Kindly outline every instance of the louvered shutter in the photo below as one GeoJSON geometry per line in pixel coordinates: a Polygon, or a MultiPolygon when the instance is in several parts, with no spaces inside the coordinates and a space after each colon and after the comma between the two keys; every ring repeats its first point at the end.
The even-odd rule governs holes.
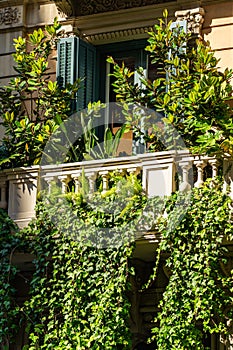
{"type": "Polygon", "coordinates": [[[82,109],[87,107],[88,102],[95,100],[95,86],[96,80],[95,82],[96,62],[96,53],[95,48],[91,45],[79,39],[78,54],[78,77],[85,78],[81,85],[81,89],[78,92],[78,109],[82,109]]]}
{"type": "Polygon", "coordinates": [[[63,38],[59,40],[58,47],[57,74],[57,80],[61,88],[64,88],[67,83],[73,84],[78,78],[84,79],[78,92],[76,102],[73,109],[78,110],[83,109],[87,107],[88,102],[95,100],[95,82],[96,60],[96,52],[95,47],[90,44],[85,42],[77,37],[72,37],[70,38],[63,38]]]}
{"type": "Polygon", "coordinates": [[[70,38],[61,38],[58,44],[58,50],[57,71],[57,80],[61,88],[65,87],[67,83],[74,83],[74,82],[76,78],[76,68],[77,70],[76,63],[75,55],[77,44],[77,38],[74,37],[70,38]]]}
{"type": "MultiPolygon", "coordinates": [[[[175,21],[171,23],[170,29],[173,31],[177,30],[181,31],[182,29],[186,34],[187,32],[187,20],[182,20],[184,21],[175,21]]],[[[184,45],[184,46],[180,48],[180,53],[182,53],[186,51],[186,45],[184,45]]],[[[168,71],[166,74],[166,80],[169,81],[170,79],[170,74],[168,71]]],[[[168,58],[170,61],[171,57],[171,48],[168,52],[168,58]]],[[[175,74],[176,72],[174,68],[172,68],[172,73],[175,74]]],[[[169,88],[169,84],[167,84],[167,87],[166,89],[168,92],[169,88]]]]}

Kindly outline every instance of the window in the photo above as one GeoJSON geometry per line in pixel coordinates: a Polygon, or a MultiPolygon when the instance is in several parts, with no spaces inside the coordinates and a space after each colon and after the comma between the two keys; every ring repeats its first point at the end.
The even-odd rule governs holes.
{"type": "MultiPolygon", "coordinates": [[[[82,87],[77,94],[76,108],[80,110],[86,107],[89,101],[101,100],[103,102],[115,102],[115,96],[111,85],[112,79],[109,75],[111,69],[110,65],[106,62],[107,57],[111,56],[120,64],[124,61],[127,67],[134,70],[139,66],[143,67],[148,77],[153,79],[156,74],[153,65],[151,65],[149,58],[144,49],[147,44],[146,39],[121,42],[97,46],[96,47],[84,41],[77,37],[61,38],[58,44],[57,80],[62,88],[67,83],[72,83],[78,78],[83,78],[82,87]]],[[[187,30],[187,21],[172,22],[171,28],[174,29],[178,27],[187,30]]],[[[140,81],[135,73],[135,83],[140,81]]]]}
{"type": "MultiPolygon", "coordinates": [[[[103,102],[115,102],[116,100],[112,85],[113,79],[110,75],[113,66],[106,62],[107,57],[111,56],[121,65],[123,61],[127,67],[135,71],[138,66],[144,67],[145,74],[149,79],[154,80],[157,75],[154,65],[150,61],[149,55],[144,50],[147,44],[147,39],[127,41],[97,46],[96,47],[84,41],[77,37],[61,38],[58,45],[57,80],[62,88],[68,83],[72,83],[78,78],[83,78],[81,86],[73,103],[73,110],[81,110],[87,107],[88,102],[100,100],[103,102]]],[[[118,126],[114,117],[114,112],[109,111],[103,118],[102,125],[109,126],[113,129],[118,126]]],[[[187,29],[187,24],[185,20],[180,22],[173,22],[171,28],[175,30],[176,27],[187,29]]],[[[136,153],[140,153],[144,145],[141,144],[134,147],[136,153]]],[[[101,140],[103,136],[103,128],[98,128],[98,136],[101,140]]],[[[136,73],[134,76],[134,83],[140,83],[139,78],[136,73]]],[[[120,125],[123,121],[119,120],[120,125]]]]}

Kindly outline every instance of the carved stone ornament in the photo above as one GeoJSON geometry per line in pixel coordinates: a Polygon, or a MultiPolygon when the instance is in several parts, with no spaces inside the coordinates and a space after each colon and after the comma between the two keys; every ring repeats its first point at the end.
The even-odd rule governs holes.
{"type": "Polygon", "coordinates": [[[128,1],[122,0],[82,0],[79,7],[78,12],[79,15],[88,15],[92,14],[119,10],[131,8],[144,6],[169,2],[171,2],[171,0],[132,0],[128,1]]]}
{"type": "Polygon", "coordinates": [[[75,16],[83,16],[112,11],[114,11],[131,8],[144,6],[157,4],[161,4],[169,2],[174,2],[177,0],[127,0],[129,1],[121,0],[81,0],[77,1],[73,0],[55,0],[55,3],[60,13],[64,14],[68,17],[75,16]]]}
{"type": "Polygon", "coordinates": [[[0,25],[10,25],[16,23],[18,23],[20,20],[20,13],[18,8],[6,7],[7,8],[0,9],[0,25]]]}
{"type": "Polygon", "coordinates": [[[76,1],[72,0],[55,0],[55,3],[57,7],[60,14],[65,16],[70,17],[74,15],[75,13],[74,8],[74,4],[72,4],[76,1]]]}
{"type": "Polygon", "coordinates": [[[147,33],[153,29],[150,27],[139,27],[141,28],[136,28],[121,30],[109,32],[100,33],[91,35],[87,35],[86,38],[89,42],[93,43],[100,42],[110,42],[115,40],[119,40],[122,38],[129,40],[136,37],[137,36],[141,36],[145,37],[146,33],[147,33]]]}
{"type": "Polygon", "coordinates": [[[204,16],[205,12],[203,8],[199,7],[198,8],[186,10],[178,11],[175,14],[177,21],[187,20],[188,30],[188,32],[201,36],[202,25],[204,21],[204,16]]]}

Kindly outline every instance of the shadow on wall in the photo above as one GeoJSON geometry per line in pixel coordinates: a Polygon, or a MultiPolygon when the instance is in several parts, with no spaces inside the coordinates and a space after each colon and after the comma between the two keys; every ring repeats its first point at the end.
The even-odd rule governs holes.
{"type": "Polygon", "coordinates": [[[134,347],[134,350],[153,350],[157,349],[157,345],[155,341],[153,342],[149,344],[148,344],[144,342],[139,343],[139,344],[134,347]]]}
{"type": "Polygon", "coordinates": [[[203,6],[203,7],[205,11],[203,27],[203,34],[208,35],[212,31],[211,27],[225,24],[225,25],[229,25],[231,22],[230,18],[233,17],[233,5],[232,1],[224,3],[224,7],[223,5],[216,4],[207,6],[203,6]],[[221,19],[221,23],[216,20],[221,19]]]}

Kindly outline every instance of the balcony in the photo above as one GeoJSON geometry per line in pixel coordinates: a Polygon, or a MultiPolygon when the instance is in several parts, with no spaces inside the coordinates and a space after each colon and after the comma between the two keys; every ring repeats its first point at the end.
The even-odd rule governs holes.
{"type": "Polygon", "coordinates": [[[43,189],[50,193],[51,189],[51,185],[55,180],[59,185],[64,195],[68,190],[68,184],[72,181],[72,190],[78,192],[80,188],[80,177],[83,171],[89,183],[90,196],[96,189],[96,180],[102,181],[102,191],[108,191],[108,174],[113,171],[118,171],[124,174],[129,174],[133,173],[141,175],[143,189],[149,197],[158,196],[167,196],[176,190],[187,191],[194,187],[200,187],[207,178],[214,178],[218,175],[224,176],[223,192],[229,187],[230,191],[229,195],[233,198],[233,177],[232,162],[225,157],[221,162],[214,157],[200,156],[193,156],[187,151],[163,151],[165,152],[148,153],[131,156],[87,161],[54,165],[24,167],[4,170],[0,171],[0,208],[6,209],[9,215],[20,228],[24,228],[35,215],[35,207],[37,198],[38,184],[44,183],[43,189]]]}

